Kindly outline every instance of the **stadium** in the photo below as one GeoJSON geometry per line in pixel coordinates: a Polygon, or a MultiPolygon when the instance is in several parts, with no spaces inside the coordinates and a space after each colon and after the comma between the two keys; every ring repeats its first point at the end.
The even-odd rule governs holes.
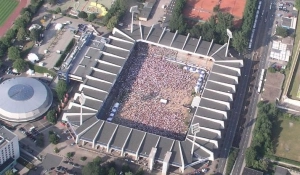
{"type": "Polygon", "coordinates": [[[49,87],[48,87],[38,80],[33,78],[23,77],[16,77],[18,78],[13,78],[6,80],[0,84],[0,90],[1,88],[0,97],[1,95],[0,104],[0,118],[7,121],[16,122],[23,122],[33,120],[39,117],[45,113],[50,108],[52,104],[53,98],[52,92],[49,87]]]}
{"type": "Polygon", "coordinates": [[[132,31],[113,29],[112,35],[105,37],[94,36],[92,31],[88,31],[81,36],[75,48],[63,64],[60,74],[60,78],[77,81],[81,83],[77,92],[74,96],[73,101],[69,103],[68,109],[63,115],[63,120],[67,122],[74,134],[77,143],[94,150],[129,157],[134,160],[144,159],[148,168],[152,170],[156,163],[161,164],[162,174],[166,174],[170,165],[179,168],[182,173],[187,168],[217,158],[219,149],[226,131],[226,121],[230,116],[231,105],[237,88],[243,65],[243,61],[233,57],[231,52],[227,53],[227,44],[222,45],[193,38],[170,32],[164,29],[139,25],[134,25],[132,31]]]}

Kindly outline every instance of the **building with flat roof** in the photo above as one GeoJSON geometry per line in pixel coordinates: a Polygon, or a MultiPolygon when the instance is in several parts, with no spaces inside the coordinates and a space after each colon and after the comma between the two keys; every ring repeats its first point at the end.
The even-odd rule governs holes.
{"type": "Polygon", "coordinates": [[[200,38],[198,39],[169,32],[165,29],[135,25],[133,31],[121,30],[114,28],[111,35],[107,38],[103,38],[96,36],[92,36],[90,41],[81,47],[81,51],[77,53],[77,57],[73,58],[72,68],[69,69],[67,77],[74,80],[81,82],[78,92],[74,96],[74,100],[69,103],[68,110],[63,115],[63,120],[69,123],[71,129],[76,134],[76,143],[90,143],[93,149],[100,149],[109,152],[115,151],[119,152],[121,156],[129,155],[137,160],[142,157],[148,160],[148,168],[152,171],[154,162],[158,162],[162,164],[162,174],[166,174],[169,166],[174,166],[179,168],[183,173],[186,168],[209,160],[213,160],[218,157],[218,150],[225,134],[225,129],[227,125],[226,120],[231,117],[230,112],[240,78],[243,65],[243,60],[237,59],[230,50],[227,56],[226,53],[227,43],[223,45],[216,44],[212,41],[205,41],[200,38]],[[174,50],[181,53],[189,54],[202,59],[215,62],[207,78],[201,99],[194,105],[196,109],[191,121],[191,126],[198,125],[201,131],[195,134],[189,129],[184,140],[177,140],[106,121],[107,116],[104,111],[111,108],[112,100],[110,95],[117,79],[122,72],[124,66],[137,42],[142,42],[168,49],[174,50]],[[84,96],[85,101],[82,105],[80,99],[84,96]]]}
{"type": "Polygon", "coordinates": [[[4,120],[16,122],[23,122],[33,120],[47,112],[47,110],[51,107],[53,99],[52,90],[44,84],[38,80],[34,78],[24,77],[16,77],[3,81],[0,85],[0,90],[1,88],[0,94],[1,98],[0,99],[0,118],[4,120]]]}
{"type": "Polygon", "coordinates": [[[289,173],[288,169],[280,166],[276,166],[275,173],[274,175],[288,175],[289,173]]]}
{"type": "Polygon", "coordinates": [[[263,175],[263,172],[253,169],[246,167],[245,167],[243,171],[242,175],[263,175]]]}
{"type": "Polygon", "coordinates": [[[148,21],[149,18],[154,6],[156,2],[156,0],[146,0],[146,3],[145,1],[144,6],[139,14],[139,20],[144,21],[148,21]]]}
{"type": "Polygon", "coordinates": [[[11,169],[15,166],[16,162],[16,160],[20,157],[19,146],[18,137],[12,132],[3,126],[0,126],[0,174],[4,174],[7,170],[11,169]]]}

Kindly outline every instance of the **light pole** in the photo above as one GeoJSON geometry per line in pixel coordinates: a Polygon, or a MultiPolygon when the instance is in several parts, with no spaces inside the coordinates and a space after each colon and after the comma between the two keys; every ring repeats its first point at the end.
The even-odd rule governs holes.
{"type": "Polygon", "coordinates": [[[228,53],[229,43],[230,45],[230,40],[233,36],[232,37],[232,33],[228,28],[227,30],[227,34],[229,38],[228,39],[227,47],[226,50],[225,57],[227,57],[228,53]]]}
{"type": "Polygon", "coordinates": [[[138,6],[133,6],[131,7],[130,8],[130,12],[132,13],[131,26],[131,34],[133,31],[133,20],[134,14],[137,10],[138,6]]]}

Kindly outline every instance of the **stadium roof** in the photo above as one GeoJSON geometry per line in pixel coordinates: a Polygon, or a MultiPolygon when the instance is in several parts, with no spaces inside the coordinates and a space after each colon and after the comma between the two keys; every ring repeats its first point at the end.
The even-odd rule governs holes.
{"type": "Polygon", "coordinates": [[[49,109],[52,104],[53,97],[51,91],[48,87],[38,80],[33,78],[23,77],[18,77],[16,78],[12,78],[5,81],[0,84],[0,90],[1,88],[0,95],[1,96],[0,103],[0,118],[10,121],[17,122],[22,122],[32,120],[39,117],[43,114],[49,109]]]}
{"type": "MultiPolygon", "coordinates": [[[[225,122],[229,117],[231,106],[238,81],[238,77],[241,73],[240,69],[243,67],[243,61],[231,56],[227,58],[225,55],[226,45],[217,45],[213,41],[209,42],[187,36],[179,35],[159,28],[139,26],[134,26],[133,32],[125,30],[114,29],[111,36],[106,39],[107,41],[102,48],[110,48],[110,50],[106,49],[99,50],[100,57],[91,61],[97,63],[90,67],[84,69],[92,69],[85,76],[77,77],[70,73],[70,78],[83,81],[78,90],[86,96],[86,101],[83,105],[83,118],[86,118],[80,126],[80,105],[79,101],[80,93],[76,93],[74,97],[74,101],[68,106],[69,110],[63,115],[63,120],[68,121],[71,125],[79,127],[75,131],[78,140],[84,140],[92,143],[94,147],[98,145],[111,149],[119,150],[122,154],[127,153],[138,156],[149,157],[155,147],[154,158],[159,161],[164,161],[168,158],[169,163],[174,166],[183,167],[208,160],[213,160],[215,157],[214,153],[219,147],[218,142],[222,137],[222,133],[225,126],[225,122]],[[211,71],[201,99],[196,110],[195,115],[192,120],[192,124],[199,123],[201,131],[195,135],[195,146],[193,154],[191,156],[191,149],[194,137],[189,130],[186,139],[182,141],[176,140],[105,121],[103,117],[99,117],[101,112],[102,107],[107,108],[106,100],[115,82],[130,54],[136,42],[144,42],[186,53],[192,54],[214,60],[214,66],[211,71]],[[122,62],[115,62],[112,60],[122,60],[122,62]],[[103,59],[102,54],[108,57],[103,59]],[[93,118],[91,115],[99,116],[93,118]]],[[[85,50],[90,50],[96,47],[93,44],[87,44],[85,50]]],[[[83,62],[87,59],[92,58],[83,56],[79,58],[83,62]]],[[[99,40],[98,37],[94,37],[91,43],[95,40],[99,40]]]]}

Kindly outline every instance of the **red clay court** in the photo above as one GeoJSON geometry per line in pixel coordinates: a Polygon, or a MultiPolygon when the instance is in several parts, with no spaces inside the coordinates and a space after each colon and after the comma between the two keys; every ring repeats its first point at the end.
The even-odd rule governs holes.
{"type": "Polygon", "coordinates": [[[5,23],[0,27],[0,37],[5,36],[3,35],[7,32],[6,31],[10,29],[13,24],[13,23],[18,17],[22,9],[23,8],[27,6],[27,1],[29,0],[18,0],[20,1],[18,5],[13,12],[7,19],[5,23]]]}
{"type": "Polygon", "coordinates": [[[206,21],[207,20],[214,14],[213,9],[216,5],[220,5],[220,10],[223,12],[227,12],[231,14],[237,19],[241,19],[243,17],[244,7],[245,9],[246,0],[187,0],[186,3],[186,7],[184,10],[184,16],[190,18],[206,21]]]}

